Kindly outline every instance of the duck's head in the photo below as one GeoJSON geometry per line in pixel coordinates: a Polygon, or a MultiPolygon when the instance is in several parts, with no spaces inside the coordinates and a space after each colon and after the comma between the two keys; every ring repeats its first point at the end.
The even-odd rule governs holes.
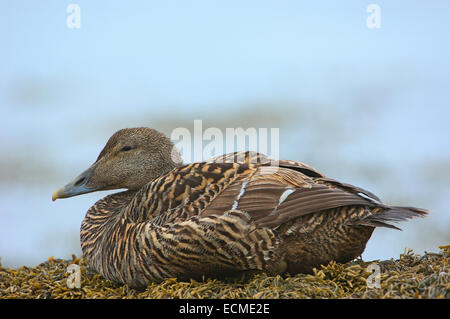
{"type": "Polygon", "coordinates": [[[120,130],[112,135],[94,163],[86,170],[78,176],[71,182],[55,191],[52,197],[53,202],[59,198],[65,198],[91,192],[103,190],[122,189],[137,190],[144,186],[144,185],[181,164],[181,159],[180,155],[168,137],[153,129],[142,127],[138,128],[128,128],[120,130]]]}

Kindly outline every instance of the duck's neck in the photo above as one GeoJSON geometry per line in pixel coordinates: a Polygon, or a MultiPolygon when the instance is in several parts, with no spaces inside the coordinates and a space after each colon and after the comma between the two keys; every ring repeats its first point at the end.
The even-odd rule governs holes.
{"type": "Polygon", "coordinates": [[[115,228],[117,228],[117,224],[125,208],[129,203],[137,192],[138,191],[125,191],[106,196],[95,203],[87,212],[80,229],[80,239],[83,255],[95,270],[99,266],[95,264],[99,262],[102,251],[102,247],[104,246],[103,239],[106,237],[111,236],[115,228]]]}

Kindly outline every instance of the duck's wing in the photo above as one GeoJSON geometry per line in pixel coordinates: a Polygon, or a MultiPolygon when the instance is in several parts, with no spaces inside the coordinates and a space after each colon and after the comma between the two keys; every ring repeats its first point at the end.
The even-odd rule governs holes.
{"type": "Polygon", "coordinates": [[[251,182],[246,179],[241,183],[237,182],[233,184],[217,198],[213,204],[208,207],[207,212],[218,213],[229,208],[229,203],[233,202],[232,208],[249,211],[253,217],[264,225],[275,226],[276,223],[283,223],[293,218],[331,208],[354,205],[384,206],[376,195],[364,189],[329,178],[306,163],[290,160],[282,160],[276,161],[259,152],[237,152],[224,155],[212,159],[208,162],[214,163],[231,162],[242,164],[256,163],[259,168],[258,172],[251,182]]]}
{"type": "Polygon", "coordinates": [[[197,215],[203,216],[220,215],[227,211],[236,209],[247,212],[253,220],[258,222],[267,227],[273,227],[292,219],[307,214],[336,207],[354,205],[374,205],[374,201],[366,196],[360,196],[357,189],[351,189],[349,185],[342,186],[323,177],[315,178],[307,176],[303,172],[307,169],[309,174],[316,174],[314,170],[302,163],[289,161],[283,164],[291,167],[247,164],[207,162],[190,164],[176,169],[143,188],[135,197],[129,206],[134,208],[127,213],[135,220],[152,220],[158,224],[182,221],[197,215]]]}
{"type": "Polygon", "coordinates": [[[303,162],[288,160],[275,160],[270,158],[264,154],[252,151],[246,151],[242,152],[235,152],[215,157],[207,161],[209,163],[227,163],[250,164],[255,164],[259,166],[276,166],[284,168],[288,168],[299,172],[309,177],[316,178],[332,187],[336,187],[356,194],[364,195],[373,200],[381,203],[381,200],[376,195],[364,189],[348,184],[337,181],[326,176],[311,166],[303,162]]]}
{"type": "Polygon", "coordinates": [[[204,211],[202,215],[217,214],[228,209],[235,209],[248,212],[257,225],[264,227],[275,228],[293,219],[318,212],[340,207],[359,206],[351,212],[343,222],[350,224],[399,229],[389,223],[405,220],[416,217],[423,217],[429,212],[424,209],[412,207],[390,206],[383,204],[379,198],[371,192],[359,187],[329,178],[305,163],[294,161],[280,160],[277,167],[265,164],[260,164],[251,176],[238,179],[227,187],[204,211]]]}
{"type": "Polygon", "coordinates": [[[133,216],[134,220],[150,220],[159,225],[187,220],[193,216],[203,216],[220,215],[230,210],[240,210],[248,213],[254,222],[264,227],[275,228],[284,223],[301,216],[339,207],[348,206],[379,207],[385,214],[380,214],[372,221],[364,211],[359,219],[355,216],[355,220],[364,220],[364,225],[383,226],[383,221],[401,220],[422,214],[418,209],[397,207],[393,210],[381,202],[377,196],[364,189],[328,178],[307,164],[293,161],[279,161],[279,166],[274,166],[264,157],[257,153],[233,153],[233,157],[244,154],[240,161],[245,164],[212,161],[190,164],[176,169],[149,184],[140,191],[130,205],[133,209],[127,213],[133,216]],[[259,164],[247,164],[252,156],[258,156],[259,164]]]}
{"type": "Polygon", "coordinates": [[[241,210],[249,213],[254,221],[261,226],[275,228],[284,223],[296,218],[309,214],[337,207],[357,205],[364,206],[374,206],[383,205],[366,196],[362,196],[358,188],[352,188],[348,185],[342,186],[332,183],[326,178],[312,178],[297,170],[284,167],[258,166],[252,176],[239,178],[225,189],[210,204],[202,213],[202,215],[216,214],[229,209],[241,210]]]}
{"type": "Polygon", "coordinates": [[[230,153],[222,155],[209,159],[206,163],[228,163],[247,164],[251,164],[259,166],[277,166],[281,167],[288,168],[298,171],[310,177],[320,177],[324,178],[327,177],[314,168],[307,164],[302,162],[290,160],[276,160],[271,158],[264,154],[253,151],[244,151],[242,152],[238,152],[230,153]]]}
{"type": "Polygon", "coordinates": [[[276,161],[272,159],[267,156],[267,155],[253,151],[243,151],[241,152],[235,152],[221,155],[210,159],[205,162],[208,163],[229,163],[246,164],[263,165],[270,164],[276,161]]]}

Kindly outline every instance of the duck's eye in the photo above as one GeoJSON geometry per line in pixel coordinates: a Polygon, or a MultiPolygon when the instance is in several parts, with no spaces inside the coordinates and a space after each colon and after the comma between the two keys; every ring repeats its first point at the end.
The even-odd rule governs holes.
{"type": "Polygon", "coordinates": [[[119,151],[124,152],[131,150],[133,148],[130,146],[125,146],[119,151]]]}

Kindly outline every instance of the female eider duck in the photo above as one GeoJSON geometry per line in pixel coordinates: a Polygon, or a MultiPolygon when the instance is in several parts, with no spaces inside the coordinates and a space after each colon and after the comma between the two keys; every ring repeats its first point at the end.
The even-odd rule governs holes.
{"type": "Polygon", "coordinates": [[[64,198],[101,190],[124,189],[128,190],[106,196],[90,208],[82,222],[80,236],[83,255],[90,267],[107,279],[134,287],[140,287],[172,277],[187,279],[249,271],[261,271],[271,274],[309,272],[315,267],[334,261],[345,263],[361,255],[375,227],[397,228],[389,223],[426,215],[426,210],[412,207],[387,206],[378,197],[363,189],[328,178],[313,168],[301,162],[288,160],[272,161],[264,155],[252,152],[232,153],[204,162],[181,165],[181,158],[170,139],[154,129],[146,128],[127,128],[117,132],[111,137],[93,165],[67,185],[54,192],[52,199],[64,198]]]}

